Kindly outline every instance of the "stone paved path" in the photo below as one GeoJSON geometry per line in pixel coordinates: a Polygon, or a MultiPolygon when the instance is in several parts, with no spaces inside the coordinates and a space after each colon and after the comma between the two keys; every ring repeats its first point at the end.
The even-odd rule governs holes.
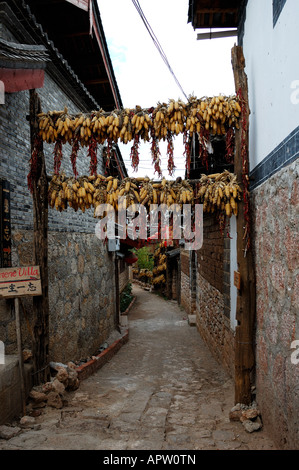
{"type": "Polygon", "coordinates": [[[58,410],[47,406],[32,428],[24,429],[22,433],[7,441],[0,439],[0,449],[53,450],[61,449],[96,450],[226,450],[274,450],[275,446],[267,436],[265,429],[251,434],[247,433],[240,422],[230,422],[228,416],[234,404],[234,389],[232,381],[213,358],[196,329],[188,324],[185,312],[173,301],[169,301],[134,286],[137,299],[129,315],[130,340],[102,369],[81,383],[78,390],[67,394],[68,406],[58,410]]]}

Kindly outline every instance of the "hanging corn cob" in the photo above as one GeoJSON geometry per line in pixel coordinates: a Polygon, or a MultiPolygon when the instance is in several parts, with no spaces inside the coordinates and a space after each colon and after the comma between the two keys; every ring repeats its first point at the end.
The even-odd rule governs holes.
{"type": "Polygon", "coordinates": [[[137,205],[141,204],[149,210],[153,204],[164,204],[169,207],[175,205],[180,211],[184,204],[203,204],[203,210],[208,213],[223,212],[229,217],[238,213],[238,203],[241,199],[241,189],[234,174],[226,172],[209,175],[202,175],[195,192],[190,180],[182,180],[169,181],[164,179],[160,182],[155,182],[148,177],[136,178],[126,178],[121,181],[111,176],[107,177],[98,174],[89,176],[67,178],[63,175],[54,175],[49,185],[49,200],[50,206],[60,211],[66,210],[68,206],[77,211],[79,209],[84,211],[92,207],[96,208],[100,204],[108,203],[116,210],[126,209],[130,206],[137,211],[137,205]],[[123,198],[121,202],[121,207],[118,206],[119,198],[123,198]]]}
{"type": "Polygon", "coordinates": [[[203,211],[213,213],[218,210],[223,211],[229,218],[232,214],[237,215],[238,211],[238,200],[241,200],[241,189],[237,182],[237,177],[227,171],[223,173],[219,173],[211,175],[202,175],[197,192],[198,201],[203,203],[203,211]]]}
{"type": "Polygon", "coordinates": [[[108,138],[115,142],[119,140],[125,143],[131,142],[136,134],[145,141],[149,140],[152,128],[158,140],[166,140],[169,131],[174,136],[188,131],[191,137],[195,132],[199,133],[203,126],[213,134],[225,135],[229,127],[239,127],[239,120],[241,109],[237,96],[224,96],[220,95],[215,97],[204,97],[200,99],[190,95],[187,103],[171,99],[168,104],[159,102],[157,106],[146,110],[137,105],[134,109],[125,108],[113,110],[110,114],[102,109],[88,113],[79,113],[72,116],[65,107],[62,111],[54,111],[38,114],[40,134],[43,140],[49,143],[54,143],[59,137],[65,143],[71,143],[75,136],[79,137],[82,146],[86,146],[93,135],[99,143],[104,143],[108,138]]]}
{"type": "Polygon", "coordinates": [[[166,280],[167,279],[165,279],[167,266],[166,261],[165,247],[163,243],[164,242],[160,242],[154,253],[154,258],[155,266],[153,270],[153,279],[152,281],[153,285],[157,286],[165,284],[166,280]]]}

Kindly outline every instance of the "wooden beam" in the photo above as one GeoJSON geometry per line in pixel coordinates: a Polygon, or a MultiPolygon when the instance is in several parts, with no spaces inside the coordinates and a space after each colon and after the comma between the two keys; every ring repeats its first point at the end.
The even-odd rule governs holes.
{"type": "MultiPolygon", "coordinates": [[[[36,170],[33,185],[34,248],[34,259],[35,265],[40,266],[40,270],[42,286],[42,295],[33,298],[34,325],[33,329],[35,341],[33,343],[33,354],[34,372],[33,379],[35,386],[50,380],[50,374],[48,361],[49,351],[49,308],[48,285],[48,184],[45,160],[42,143],[41,141],[38,149],[36,170]]],[[[39,97],[35,90],[30,90],[30,126],[31,148],[32,152],[36,151],[36,147],[38,132],[38,123],[37,114],[41,112],[41,105],[39,97]]]]}
{"type": "MultiPolygon", "coordinates": [[[[248,246],[248,221],[244,211],[245,207],[244,199],[239,203],[239,209],[237,219],[237,258],[238,268],[241,278],[241,285],[238,291],[236,318],[237,322],[235,340],[235,403],[242,403],[246,405],[250,404],[252,400],[251,387],[251,375],[255,366],[253,342],[254,338],[255,302],[255,276],[252,246],[248,246]],[[243,233],[245,228],[247,233],[243,233]]],[[[234,171],[245,195],[249,197],[246,181],[249,181],[248,171],[249,171],[248,151],[249,133],[249,121],[248,86],[247,77],[245,71],[245,62],[242,47],[235,45],[232,51],[232,64],[234,75],[236,93],[241,95],[243,99],[243,111],[241,117],[241,125],[239,130],[236,130],[235,143],[235,152],[234,171]]]]}
{"type": "Polygon", "coordinates": [[[83,80],[84,85],[88,86],[89,85],[94,85],[105,84],[109,83],[109,80],[107,79],[92,79],[84,81],[83,80]]]}
{"type": "Polygon", "coordinates": [[[26,401],[25,384],[24,367],[22,347],[22,340],[21,327],[19,307],[19,302],[20,302],[18,297],[14,298],[15,311],[16,331],[18,351],[19,370],[20,378],[21,391],[22,411],[22,416],[26,416],[26,401]]]}
{"type": "Polygon", "coordinates": [[[89,31],[78,31],[76,32],[68,33],[62,34],[64,33],[59,34],[59,32],[57,35],[58,37],[67,38],[82,37],[91,35],[89,31]]]}
{"type": "Polygon", "coordinates": [[[220,13],[224,14],[229,13],[237,13],[239,8],[233,7],[230,8],[200,8],[196,9],[196,13],[199,14],[203,14],[207,13],[209,14],[220,13]]]}

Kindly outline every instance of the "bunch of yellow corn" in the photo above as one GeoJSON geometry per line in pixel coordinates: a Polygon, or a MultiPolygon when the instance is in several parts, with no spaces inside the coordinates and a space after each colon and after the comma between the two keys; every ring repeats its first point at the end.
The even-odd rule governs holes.
{"type": "Polygon", "coordinates": [[[152,283],[155,285],[162,285],[166,283],[165,276],[166,270],[167,268],[165,251],[165,247],[163,242],[160,242],[154,253],[154,256],[155,266],[153,270],[153,279],[152,283]]]}
{"type": "Polygon", "coordinates": [[[140,197],[138,189],[138,185],[137,180],[129,178],[125,178],[122,182],[118,191],[117,196],[120,200],[120,207],[117,206],[119,210],[126,209],[131,206],[132,211],[137,210],[137,206],[140,202],[140,197]]]}
{"type": "Polygon", "coordinates": [[[240,187],[237,182],[237,177],[227,171],[211,175],[202,175],[200,180],[198,194],[199,201],[203,203],[203,208],[204,212],[209,212],[213,213],[217,210],[223,211],[229,217],[234,214],[234,215],[238,215],[238,200],[241,200],[242,196],[242,192],[240,187]]]}
{"type": "Polygon", "coordinates": [[[173,205],[179,209],[185,204],[202,203],[204,212],[214,212],[219,211],[223,212],[229,217],[238,213],[238,200],[241,200],[242,192],[235,175],[226,172],[209,175],[202,175],[198,187],[196,197],[190,181],[184,180],[169,181],[164,179],[160,182],[155,182],[148,177],[136,178],[126,178],[121,181],[112,176],[106,177],[99,174],[95,176],[83,176],[76,179],[74,177],[68,178],[63,175],[54,175],[49,186],[49,200],[50,206],[60,211],[66,210],[68,206],[76,211],[79,209],[83,211],[92,207],[95,209],[94,216],[96,216],[96,208],[101,204],[109,204],[111,210],[131,209],[137,211],[140,204],[150,209],[153,204],[164,204],[169,207],[173,205]]]}
{"type": "Polygon", "coordinates": [[[163,284],[162,285],[166,283],[166,280],[164,274],[159,275],[161,276],[154,277],[152,282],[154,286],[155,285],[159,285],[163,284]]]}
{"type": "Polygon", "coordinates": [[[187,103],[171,99],[168,103],[158,103],[155,108],[144,109],[137,105],[134,109],[127,108],[116,109],[111,112],[106,112],[102,109],[88,113],[79,113],[72,116],[65,107],[62,111],[53,111],[38,114],[40,134],[44,141],[52,143],[60,139],[64,142],[71,143],[74,138],[78,137],[82,146],[87,146],[92,136],[96,138],[97,142],[102,144],[108,139],[115,142],[120,141],[126,143],[132,141],[135,135],[139,135],[144,141],[149,141],[152,135],[161,140],[165,140],[169,134],[174,136],[188,131],[192,137],[193,132],[199,132],[203,126],[213,134],[225,135],[229,127],[239,127],[238,123],[241,112],[241,108],[236,96],[227,96],[220,95],[215,97],[204,97],[200,99],[190,95],[187,103]]]}
{"type": "Polygon", "coordinates": [[[214,97],[206,97],[198,100],[196,97],[189,97],[189,110],[186,122],[186,128],[192,137],[194,132],[199,132],[202,126],[213,135],[225,135],[227,131],[227,127],[234,127],[239,128],[239,123],[238,123],[241,112],[241,108],[235,96],[226,97],[222,95],[214,97]]]}
{"type": "Polygon", "coordinates": [[[83,213],[87,209],[97,206],[106,202],[106,188],[105,179],[102,175],[83,177],[76,179],[74,177],[68,178],[63,175],[54,175],[49,184],[49,189],[48,191],[50,207],[54,208],[59,211],[66,210],[68,206],[72,208],[77,212],[79,208],[83,213]]]}

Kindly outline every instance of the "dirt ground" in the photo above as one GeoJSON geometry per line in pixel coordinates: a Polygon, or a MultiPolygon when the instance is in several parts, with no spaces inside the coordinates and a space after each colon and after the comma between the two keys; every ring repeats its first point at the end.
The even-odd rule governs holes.
{"type": "Polygon", "coordinates": [[[23,428],[21,433],[9,440],[0,439],[0,450],[169,450],[275,450],[275,446],[263,428],[256,432],[248,433],[240,422],[230,422],[229,413],[234,404],[234,388],[232,380],[215,360],[201,338],[196,328],[189,325],[186,314],[175,301],[167,301],[159,296],[134,285],[134,292],[137,298],[129,314],[129,340],[108,363],[92,376],[81,382],[78,389],[65,395],[68,404],[61,409],[46,407],[32,425],[23,428]]]}

